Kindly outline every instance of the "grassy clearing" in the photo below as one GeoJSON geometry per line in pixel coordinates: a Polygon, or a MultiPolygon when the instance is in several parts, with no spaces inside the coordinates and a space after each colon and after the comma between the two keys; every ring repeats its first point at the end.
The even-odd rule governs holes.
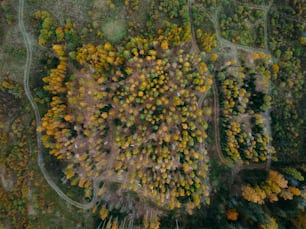
{"type": "Polygon", "coordinates": [[[102,30],[107,39],[114,43],[116,43],[118,42],[126,36],[126,26],[125,21],[120,19],[116,20],[112,20],[112,19],[108,21],[110,22],[105,23],[102,27],[102,30]]]}

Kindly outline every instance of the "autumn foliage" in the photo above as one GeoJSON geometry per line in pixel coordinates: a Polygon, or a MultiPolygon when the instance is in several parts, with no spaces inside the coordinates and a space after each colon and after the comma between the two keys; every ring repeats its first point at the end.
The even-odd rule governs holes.
{"type": "MultiPolygon", "coordinates": [[[[86,197],[90,198],[93,194],[93,182],[103,183],[103,187],[96,191],[99,197],[103,200],[105,193],[108,193],[113,182],[119,183],[118,193],[132,191],[165,209],[184,208],[190,215],[195,207],[200,207],[202,200],[208,198],[209,190],[206,183],[208,168],[206,158],[205,140],[207,136],[206,130],[208,126],[202,110],[202,104],[197,104],[201,96],[206,94],[213,83],[205,62],[203,62],[199,56],[185,52],[185,43],[178,39],[175,46],[171,46],[170,42],[180,32],[180,28],[174,27],[165,33],[161,29],[157,38],[133,37],[120,50],[108,42],[100,44],[87,43],[76,49],[73,55],[78,66],[71,64],[71,52],[67,53],[65,45],[62,41],[62,28],[58,27],[56,31],[57,43],[52,45],[53,55],[60,61],[43,79],[44,89],[52,94],[50,107],[42,119],[42,124],[39,130],[43,132],[42,141],[51,154],[67,163],[64,173],[70,184],[85,188],[86,197]],[[182,197],[188,201],[182,202],[182,197]]],[[[107,204],[99,212],[102,219],[108,217],[107,204]]]]}
{"type": "Polygon", "coordinates": [[[294,196],[300,196],[301,192],[299,188],[292,186],[288,186],[288,182],[284,177],[283,175],[276,171],[270,169],[269,174],[269,175],[266,181],[265,181],[259,185],[252,187],[253,186],[247,184],[242,186],[242,197],[249,201],[260,204],[264,204],[264,201],[275,202],[279,200],[279,198],[281,198],[285,200],[292,200],[294,196]]]}
{"type": "Polygon", "coordinates": [[[232,221],[236,221],[238,218],[239,214],[236,209],[229,209],[226,214],[226,216],[227,220],[232,221]]]}
{"type": "Polygon", "coordinates": [[[22,116],[19,116],[19,109],[24,109],[21,100],[24,94],[21,86],[17,83],[9,79],[4,79],[0,84],[1,103],[0,116],[1,120],[0,125],[0,206],[1,212],[0,217],[0,226],[4,226],[1,223],[4,222],[13,228],[27,228],[29,223],[28,212],[29,198],[28,200],[29,183],[33,177],[29,164],[31,160],[29,151],[29,147],[26,129],[22,116]],[[9,106],[9,113],[7,110],[6,106],[9,106]],[[16,105],[19,108],[15,108],[16,105]]]}

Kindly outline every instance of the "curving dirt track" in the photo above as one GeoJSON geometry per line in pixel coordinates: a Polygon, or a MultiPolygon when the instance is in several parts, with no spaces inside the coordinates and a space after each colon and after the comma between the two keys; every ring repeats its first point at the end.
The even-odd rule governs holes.
{"type": "MultiPolygon", "coordinates": [[[[24,78],[23,82],[25,94],[33,109],[35,114],[36,127],[38,128],[41,124],[41,117],[39,112],[38,107],[34,100],[31,92],[29,86],[29,77],[32,60],[32,54],[33,52],[31,44],[30,39],[26,31],[23,19],[24,4],[24,0],[19,0],[18,11],[18,24],[23,37],[26,50],[26,62],[24,72],[24,78]]],[[[36,131],[37,143],[38,150],[37,161],[39,167],[43,175],[47,182],[50,186],[59,196],[70,204],[81,209],[87,210],[92,208],[95,206],[97,199],[97,192],[98,186],[97,182],[93,181],[94,185],[93,190],[93,197],[91,202],[87,203],[80,203],[69,198],[56,184],[50,177],[48,174],[48,172],[44,166],[43,157],[43,148],[41,140],[41,132],[36,131]]]]}

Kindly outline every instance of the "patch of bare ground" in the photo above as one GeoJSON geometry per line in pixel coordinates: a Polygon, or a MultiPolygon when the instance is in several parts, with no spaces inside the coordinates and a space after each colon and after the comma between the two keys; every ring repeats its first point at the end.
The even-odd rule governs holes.
{"type": "Polygon", "coordinates": [[[28,204],[27,208],[28,207],[27,211],[29,216],[36,216],[37,214],[37,212],[34,207],[33,197],[33,193],[32,186],[30,179],[28,179],[28,187],[27,194],[28,204]]]}
{"type": "Polygon", "coordinates": [[[245,114],[241,114],[240,116],[236,118],[237,121],[244,124],[244,131],[248,133],[252,132],[251,131],[251,117],[252,119],[251,115],[250,115],[246,113],[245,114]]]}
{"type": "MultiPolygon", "coordinates": [[[[266,76],[257,74],[255,77],[256,78],[255,83],[256,87],[256,91],[261,92],[265,94],[269,94],[270,82],[267,78],[266,76]]],[[[242,57],[245,61],[245,66],[253,69],[257,66],[256,65],[254,58],[252,57],[252,53],[242,53],[241,55],[242,57]]]]}
{"type": "Polygon", "coordinates": [[[21,37],[17,27],[16,26],[12,26],[7,28],[5,38],[4,36],[2,44],[0,44],[0,81],[5,75],[9,74],[10,78],[11,79],[20,83],[22,83],[23,61],[24,54],[25,54],[22,41],[20,38],[21,37]]]}
{"type": "MultiPolygon", "coordinates": [[[[62,25],[64,24],[66,19],[70,18],[74,22],[76,23],[78,28],[80,25],[80,28],[88,23],[89,19],[87,14],[89,9],[91,5],[91,1],[81,0],[56,0],[52,1],[39,1],[39,4],[36,3],[28,4],[28,6],[25,10],[25,13],[30,12],[29,16],[33,16],[36,10],[46,10],[52,14],[52,15],[59,24],[62,25]]],[[[104,1],[100,0],[102,1],[100,2],[106,2],[104,1]]]]}
{"type": "Polygon", "coordinates": [[[13,190],[15,181],[14,181],[15,179],[13,175],[14,174],[8,174],[6,170],[6,167],[4,166],[0,166],[0,176],[1,186],[8,192],[14,191],[13,190]]]}

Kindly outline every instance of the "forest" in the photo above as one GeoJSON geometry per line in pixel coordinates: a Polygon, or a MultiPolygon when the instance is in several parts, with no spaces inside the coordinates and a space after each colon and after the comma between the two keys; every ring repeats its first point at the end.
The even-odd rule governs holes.
{"type": "MultiPolygon", "coordinates": [[[[108,0],[101,4],[98,0],[90,3],[79,18],[73,13],[59,17],[52,8],[36,7],[26,20],[36,43],[30,85],[30,89],[41,116],[41,124],[37,123],[21,82],[13,79],[9,72],[1,75],[0,82],[0,143],[1,147],[0,162],[0,195],[2,202],[0,206],[0,225],[6,225],[10,228],[46,228],[52,221],[57,227],[73,228],[84,226],[87,219],[91,228],[306,228],[305,201],[306,197],[305,125],[306,120],[305,87],[305,9],[303,0],[283,0],[279,3],[256,0],[231,1],[223,0],[156,0],[148,2],[136,0],[108,0]],[[57,187],[73,200],[67,203],[48,186],[35,162],[39,153],[43,154],[44,166],[57,187]],[[53,220],[43,222],[43,212],[53,220]],[[66,209],[70,209],[63,217],[55,216],[66,209]],[[37,140],[42,143],[43,149],[36,148],[37,140]]],[[[17,14],[14,7],[9,1],[3,0],[1,4],[1,21],[7,30],[17,25],[17,14]]],[[[28,50],[6,48],[15,58],[26,59],[28,50]]],[[[28,6],[36,6],[36,1],[31,1],[28,6]]]]}

